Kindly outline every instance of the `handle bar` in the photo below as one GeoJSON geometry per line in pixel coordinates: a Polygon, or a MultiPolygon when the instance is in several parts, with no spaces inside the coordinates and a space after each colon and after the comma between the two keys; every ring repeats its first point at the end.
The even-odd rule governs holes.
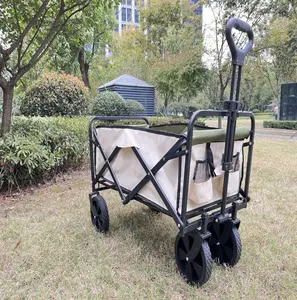
{"type": "Polygon", "coordinates": [[[232,56],[232,63],[236,65],[243,66],[245,57],[251,49],[253,45],[254,39],[254,34],[252,29],[250,25],[240,19],[236,18],[232,18],[227,22],[225,33],[226,33],[226,37],[232,56]],[[234,28],[242,32],[247,33],[249,41],[248,42],[243,49],[239,49],[235,44],[231,33],[233,28],[234,28]]]}

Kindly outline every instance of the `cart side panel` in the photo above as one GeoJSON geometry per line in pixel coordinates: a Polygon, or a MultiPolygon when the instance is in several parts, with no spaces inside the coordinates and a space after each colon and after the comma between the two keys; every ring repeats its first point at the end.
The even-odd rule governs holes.
{"type": "MultiPolygon", "coordinates": [[[[168,136],[139,130],[124,128],[102,128],[97,129],[98,135],[103,148],[107,155],[111,154],[115,147],[120,147],[121,149],[117,156],[112,163],[112,167],[116,175],[121,186],[131,191],[146,175],[146,173],[138,160],[131,147],[136,147],[139,151],[148,166],[152,168],[160,161],[168,150],[178,141],[179,137],[168,136]]],[[[178,183],[178,158],[167,162],[163,168],[156,173],[156,178],[172,205],[175,207],[178,183]]],[[[166,207],[152,183],[148,182],[141,190],[139,194],[166,209],[166,207]]],[[[104,164],[104,160],[98,150],[97,153],[97,158],[96,175],[99,172],[104,164]]],[[[107,170],[103,176],[107,179],[112,180],[112,177],[107,170]]]]}
{"type": "MultiPolygon", "coordinates": [[[[102,147],[107,157],[113,152],[116,147],[122,148],[121,149],[111,164],[114,172],[121,186],[129,190],[133,190],[138,183],[146,176],[146,173],[131,147],[136,147],[139,151],[148,166],[152,168],[162,159],[167,151],[178,141],[178,137],[127,128],[112,128],[98,127],[97,131],[102,147]]],[[[197,170],[197,161],[207,161],[207,155],[206,144],[197,144],[192,147],[190,170],[189,195],[187,211],[190,211],[204,205],[218,200],[222,198],[223,176],[223,172],[221,166],[222,157],[224,150],[224,142],[210,143],[210,148],[213,154],[216,177],[210,177],[207,183],[194,181],[194,174],[197,170]]],[[[178,158],[169,161],[159,170],[155,176],[162,189],[173,207],[177,207],[178,177],[178,158]]],[[[234,175],[231,172],[228,196],[238,194],[242,163],[242,147],[243,141],[236,141],[234,148],[234,155],[239,154],[239,163],[240,167],[234,175]]],[[[152,183],[148,182],[140,191],[139,194],[166,209],[165,205],[152,183]]],[[[97,157],[96,174],[100,171],[105,162],[100,152],[96,152],[97,157]]],[[[183,189],[184,159],[183,156],[182,161],[180,196],[181,197],[183,189]]],[[[108,170],[102,175],[107,179],[112,181],[112,177],[108,170]]]]}

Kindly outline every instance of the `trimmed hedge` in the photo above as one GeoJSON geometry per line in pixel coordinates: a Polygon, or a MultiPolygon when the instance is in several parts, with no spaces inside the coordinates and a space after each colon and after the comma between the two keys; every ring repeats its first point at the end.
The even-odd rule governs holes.
{"type": "Polygon", "coordinates": [[[107,116],[133,116],[140,115],[144,113],[144,108],[142,104],[135,100],[126,100],[119,94],[116,92],[106,91],[102,92],[97,96],[95,98],[92,105],[91,111],[94,115],[107,116]]]}
{"type": "Polygon", "coordinates": [[[122,96],[115,92],[105,91],[107,92],[102,92],[94,99],[92,108],[91,110],[93,115],[108,116],[121,116],[127,115],[126,102],[122,96]]]}
{"type": "Polygon", "coordinates": [[[275,120],[277,121],[264,121],[263,123],[263,127],[266,128],[273,128],[284,129],[297,130],[297,121],[279,121],[275,120]]]}
{"type": "Polygon", "coordinates": [[[141,115],[143,114],[145,110],[142,104],[135,100],[126,100],[126,107],[127,115],[132,116],[141,115]]]}
{"type": "Polygon", "coordinates": [[[20,112],[26,116],[50,116],[79,115],[86,114],[88,105],[88,90],[80,79],[71,75],[65,74],[46,73],[46,74],[36,81],[30,89],[25,95],[20,106],[20,112]]]}

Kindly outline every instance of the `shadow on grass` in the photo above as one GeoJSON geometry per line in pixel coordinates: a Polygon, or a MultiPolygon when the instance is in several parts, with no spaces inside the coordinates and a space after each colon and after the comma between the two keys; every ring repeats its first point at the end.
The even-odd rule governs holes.
{"type": "Polygon", "coordinates": [[[157,257],[161,255],[171,259],[174,257],[174,246],[176,235],[178,232],[174,223],[169,217],[165,216],[161,213],[157,213],[152,211],[146,207],[139,206],[131,210],[128,208],[118,213],[115,220],[111,220],[111,234],[118,236],[130,242],[131,240],[141,248],[141,252],[157,257]],[[126,238],[129,237],[130,241],[126,238]]]}

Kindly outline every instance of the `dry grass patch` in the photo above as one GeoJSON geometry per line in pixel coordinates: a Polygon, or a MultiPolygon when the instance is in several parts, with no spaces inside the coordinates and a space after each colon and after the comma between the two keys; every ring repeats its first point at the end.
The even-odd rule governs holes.
{"type": "Polygon", "coordinates": [[[88,194],[90,190],[89,172],[82,173],[71,180],[40,190],[34,195],[29,195],[4,217],[0,218],[0,299],[7,299],[245,299],[296,299],[297,291],[297,202],[296,141],[288,141],[276,139],[257,138],[256,142],[251,187],[252,201],[246,210],[241,211],[239,216],[242,221],[240,230],[243,246],[242,258],[236,267],[229,269],[214,265],[212,276],[209,282],[200,289],[186,285],[177,273],[174,254],[174,243],[177,230],[172,220],[166,216],[153,213],[146,207],[134,202],[122,207],[118,195],[112,191],[103,194],[108,203],[111,223],[110,231],[107,235],[98,234],[91,225],[89,211],[88,194]]]}

